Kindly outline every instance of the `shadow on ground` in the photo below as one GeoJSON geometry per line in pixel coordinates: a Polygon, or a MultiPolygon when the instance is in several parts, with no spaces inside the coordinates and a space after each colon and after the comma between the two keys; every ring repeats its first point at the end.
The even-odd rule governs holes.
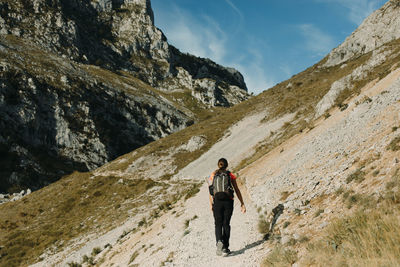
{"type": "Polygon", "coordinates": [[[257,241],[247,245],[243,248],[239,250],[235,251],[233,251],[228,255],[231,256],[236,256],[244,253],[246,250],[251,249],[260,245],[266,241],[266,239],[262,239],[262,240],[257,241]]]}

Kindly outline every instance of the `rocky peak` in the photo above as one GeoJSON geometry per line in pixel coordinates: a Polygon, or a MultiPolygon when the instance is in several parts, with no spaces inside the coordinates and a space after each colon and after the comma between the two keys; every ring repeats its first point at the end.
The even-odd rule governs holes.
{"type": "MultiPolygon", "coordinates": [[[[200,87],[194,81],[205,78],[211,79],[216,82],[212,87],[200,88],[202,92],[207,91],[218,99],[217,104],[227,106],[237,103],[247,98],[247,88],[241,74],[236,70],[223,67],[209,60],[183,54],[177,49],[169,45],[165,36],[154,24],[154,17],[150,0],[34,0],[30,2],[20,0],[14,1],[8,0],[0,5],[0,34],[10,34],[32,40],[45,49],[59,54],[81,63],[97,65],[114,71],[123,70],[128,71],[140,79],[154,87],[167,91],[174,91],[177,84],[193,92],[193,96],[197,95],[195,91],[200,87]],[[225,95],[230,95],[229,86],[236,86],[243,91],[236,96],[233,103],[227,101],[225,95]],[[182,83],[178,76],[180,67],[187,71],[191,77],[192,83],[182,83]],[[219,86],[226,83],[228,86],[219,86]],[[171,89],[170,84],[174,85],[171,89]]],[[[200,101],[212,106],[214,102],[201,98],[200,101]]]]}
{"type": "Polygon", "coordinates": [[[0,169],[0,191],[18,191],[28,188],[37,189],[74,170],[85,171],[94,169],[119,156],[155,140],[182,129],[198,120],[200,112],[213,106],[231,106],[248,98],[247,89],[242,75],[236,70],[221,66],[209,60],[182,53],[174,47],[169,45],[165,36],[154,24],[154,17],[150,0],[2,0],[0,7],[0,127],[8,130],[0,132],[0,165],[8,167],[0,169]],[[57,164],[49,163],[57,160],[57,164]]]}
{"type": "Polygon", "coordinates": [[[333,66],[344,62],[352,58],[369,52],[386,43],[400,38],[400,0],[389,0],[386,4],[366,18],[360,26],[339,46],[333,50],[329,55],[325,66],[333,66]]]}

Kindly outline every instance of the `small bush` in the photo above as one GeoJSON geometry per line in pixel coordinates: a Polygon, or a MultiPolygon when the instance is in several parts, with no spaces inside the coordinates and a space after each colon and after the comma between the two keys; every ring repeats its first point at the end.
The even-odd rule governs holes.
{"type": "Polygon", "coordinates": [[[139,255],[138,251],[135,251],[130,258],[129,263],[130,265],[139,255]]]}
{"type": "Polygon", "coordinates": [[[324,213],[324,209],[319,209],[314,215],[314,217],[318,217],[319,216],[323,213],[324,213]]]}
{"type": "Polygon", "coordinates": [[[291,266],[298,260],[297,253],[296,251],[290,249],[286,249],[281,246],[276,246],[268,255],[264,261],[264,265],[267,266],[291,266]]]}
{"type": "Polygon", "coordinates": [[[259,219],[258,224],[258,229],[259,233],[263,234],[267,234],[269,232],[270,224],[270,223],[265,220],[264,217],[261,216],[259,219]]]}
{"type": "Polygon", "coordinates": [[[302,235],[304,236],[301,236],[298,240],[298,242],[303,243],[310,241],[309,237],[302,235]]]}
{"type": "Polygon", "coordinates": [[[287,221],[283,224],[283,228],[287,228],[290,224],[290,223],[291,222],[287,221]]]}
{"type": "Polygon", "coordinates": [[[85,254],[82,258],[82,262],[86,263],[87,262],[89,261],[89,257],[86,255],[85,254]]]}
{"type": "Polygon", "coordinates": [[[94,248],[93,249],[91,255],[94,256],[95,256],[101,252],[102,251],[101,248],[97,247],[96,247],[94,248]]]}
{"type": "Polygon", "coordinates": [[[344,193],[345,190],[344,189],[341,185],[335,192],[335,195],[339,196],[340,195],[343,193],[344,193]]]}
{"type": "Polygon", "coordinates": [[[188,220],[185,220],[185,228],[189,227],[190,219],[186,219],[188,220]]]}
{"type": "Polygon", "coordinates": [[[386,148],[387,150],[396,151],[400,150],[400,146],[398,145],[400,141],[400,136],[398,136],[394,138],[389,144],[386,148]]]}
{"type": "Polygon", "coordinates": [[[300,214],[301,216],[301,210],[297,208],[294,210],[294,213],[299,216],[300,214]]]}
{"type": "Polygon", "coordinates": [[[363,170],[362,172],[362,168],[360,168],[358,169],[347,177],[346,180],[347,183],[349,183],[353,181],[355,181],[359,183],[363,181],[365,178],[366,173],[363,170]]]}
{"type": "Polygon", "coordinates": [[[197,194],[200,190],[201,184],[197,183],[199,184],[196,184],[192,185],[186,194],[184,199],[186,200],[192,197],[197,194]]]}
{"type": "Polygon", "coordinates": [[[281,198],[280,199],[281,201],[285,201],[293,192],[292,192],[285,191],[281,193],[281,198]]]}
{"type": "Polygon", "coordinates": [[[121,239],[130,233],[129,231],[124,230],[122,234],[120,235],[119,239],[121,239]]]}
{"type": "Polygon", "coordinates": [[[146,225],[147,225],[146,217],[145,219],[144,216],[140,222],[139,220],[138,227],[140,227],[146,225]]]}
{"type": "Polygon", "coordinates": [[[376,206],[377,202],[377,201],[373,196],[361,194],[354,194],[354,191],[350,190],[343,194],[343,201],[348,209],[352,208],[355,204],[359,205],[364,208],[372,208],[376,206]]]}

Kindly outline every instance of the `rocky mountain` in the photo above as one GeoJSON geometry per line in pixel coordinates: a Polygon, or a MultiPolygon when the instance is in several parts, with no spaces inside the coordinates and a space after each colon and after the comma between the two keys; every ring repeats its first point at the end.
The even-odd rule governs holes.
{"type": "Polygon", "coordinates": [[[0,192],[13,192],[28,188],[37,189],[74,170],[85,171],[94,169],[115,158],[150,142],[184,128],[208,116],[210,107],[229,107],[248,98],[247,89],[242,75],[234,69],[223,67],[209,60],[182,53],[168,43],[162,32],[155,27],[150,1],[146,0],[125,1],[111,0],[58,0],[10,1],[0,1],[0,126],[0,160],[2,167],[0,171],[0,192]]]}
{"type": "MultiPolygon", "coordinates": [[[[399,252],[400,146],[400,39],[394,38],[369,51],[351,56],[345,61],[331,65],[327,63],[338,48],[320,62],[287,80],[262,93],[228,109],[217,109],[214,116],[151,143],[124,155],[90,172],[77,172],[17,200],[0,205],[0,265],[9,266],[169,266],[396,266],[400,264],[399,252]],[[207,198],[208,188],[204,180],[214,169],[220,156],[228,158],[231,170],[238,175],[239,185],[245,197],[248,213],[240,214],[237,204],[232,218],[231,257],[215,257],[213,218],[207,198]]],[[[400,13],[399,1],[389,1],[373,15],[384,21],[395,22],[400,13]]],[[[370,28],[380,27],[380,19],[372,26],[370,16],[354,34],[370,28]]],[[[398,24],[388,23],[385,30],[392,31],[398,24]]],[[[353,38],[363,46],[363,39],[353,38]]]]}
{"type": "Polygon", "coordinates": [[[370,52],[383,45],[384,44],[400,38],[400,32],[397,30],[400,26],[400,19],[398,15],[398,10],[400,3],[398,0],[391,0],[380,9],[371,14],[362,24],[359,28],[352,33],[341,45],[336,48],[328,55],[328,59],[325,63],[325,66],[331,66],[340,64],[350,59],[370,52]]]}

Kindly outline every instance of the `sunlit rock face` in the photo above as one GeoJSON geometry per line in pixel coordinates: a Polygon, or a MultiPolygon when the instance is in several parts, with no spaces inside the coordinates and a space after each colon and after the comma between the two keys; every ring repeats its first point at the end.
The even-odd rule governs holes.
{"type": "Polygon", "coordinates": [[[168,44],[167,39],[154,24],[154,17],[149,0],[8,0],[0,2],[0,162],[2,167],[0,171],[0,191],[18,191],[28,188],[37,189],[75,170],[84,171],[91,170],[125,153],[184,128],[197,120],[195,114],[157,93],[172,94],[176,92],[186,92],[204,109],[215,106],[231,106],[248,98],[247,89],[242,75],[236,70],[223,67],[209,60],[182,53],[168,44]]]}
{"type": "Polygon", "coordinates": [[[324,66],[333,66],[344,62],[352,58],[369,52],[386,43],[400,38],[400,2],[397,0],[390,0],[381,8],[376,11],[364,20],[364,22],[338,47],[329,54],[328,59],[324,66]]]}

